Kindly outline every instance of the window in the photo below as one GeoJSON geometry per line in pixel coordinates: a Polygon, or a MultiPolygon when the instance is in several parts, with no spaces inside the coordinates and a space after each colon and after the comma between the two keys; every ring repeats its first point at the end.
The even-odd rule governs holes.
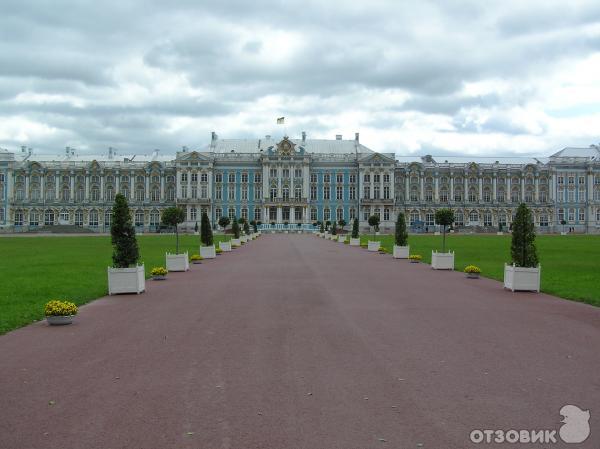
{"type": "Polygon", "coordinates": [[[380,186],[379,184],[375,184],[373,190],[373,196],[375,199],[379,199],[381,198],[380,193],[380,186]]]}
{"type": "Polygon", "coordinates": [[[302,196],[302,190],[301,186],[296,186],[295,189],[295,199],[297,200],[301,200],[302,196]]]}
{"type": "Polygon", "coordinates": [[[499,225],[502,225],[502,227],[505,227],[507,223],[506,213],[501,213],[498,218],[498,221],[499,225]]]}
{"type": "Polygon", "coordinates": [[[233,185],[229,185],[228,190],[228,199],[231,200],[235,200],[235,186],[233,185]]]}
{"type": "Polygon", "coordinates": [[[325,221],[331,220],[330,219],[331,217],[330,210],[329,208],[324,208],[323,212],[324,220],[325,221]]]}
{"type": "Polygon", "coordinates": [[[410,196],[410,200],[413,202],[417,202],[418,200],[418,191],[416,186],[413,186],[411,189],[410,196]]]}
{"type": "Polygon", "coordinates": [[[343,187],[338,185],[337,187],[336,185],[336,199],[339,200],[343,200],[343,187]]]}
{"type": "Polygon", "coordinates": [[[383,219],[385,221],[389,221],[390,217],[390,212],[389,208],[384,208],[384,212],[383,219]]]}
{"type": "Polygon", "coordinates": [[[99,215],[97,210],[91,210],[89,213],[89,218],[88,223],[90,227],[98,227],[99,221],[99,215]]]}
{"type": "Polygon", "coordinates": [[[95,187],[91,189],[91,200],[94,201],[99,201],[100,199],[100,192],[99,188],[95,187]]]}
{"type": "Polygon", "coordinates": [[[568,202],[572,203],[575,202],[575,191],[574,189],[570,189],[569,191],[568,189],[568,202]]]}
{"type": "Polygon", "coordinates": [[[600,222],[600,209],[599,207],[596,211],[596,221],[599,222],[600,222]]]}
{"type": "Polygon", "coordinates": [[[188,174],[186,173],[181,173],[181,174],[180,178],[182,183],[187,183],[188,179],[188,174]]]}
{"type": "Polygon", "coordinates": [[[575,209],[569,209],[568,212],[568,220],[569,222],[573,222],[575,217],[575,209]]]}
{"type": "Polygon", "coordinates": [[[228,217],[231,219],[229,220],[234,220],[236,218],[235,209],[233,208],[229,208],[228,213],[228,217]]]}
{"type": "Polygon", "coordinates": [[[144,212],[141,210],[137,210],[135,213],[135,226],[138,227],[143,227],[144,225],[144,212]]]}
{"type": "Polygon", "coordinates": [[[275,168],[271,168],[270,171],[270,177],[272,178],[276,178],[277,176],[277,169],[275,168]]]}
{"type": "Polygon", "coordinates": [[[479,220],[479,215],[477,211],[471,211],[469,215],[469,221],[472,223],[477,223],[479,220]]]}
{"type": "Polygon", "coordinates": [[[241,182],[243,183],[247,183],[248,181],[248,173],[244,172],[241,175],[241,182]]]}
{"type": "Polygon", "coordinates": [[[270,190],[270,200],[273,201],[277,198],[277,188],[273,187],[270,190]]]}
{"type": "Polygon", "coordinates": [[[246,208],[242,208],[241,211],[241,217],[247,220],[248,218],[248,209],[246,208]]]}
{"type": "Polygon", "coordinates": [[[380,174],[374,174],[373,179],[374,182],[376,183],[380,183],[380,174]]]}
{"type": "Polygon", "coordinates": [[[504,189],[500,189],[497,194],[497,201],[503,203],[501,202],[505,202],[505,193],[504,189]]]}
{"type": "Polygon", "coordinates": [[[368,183],[369,181],[370,183],[370,174],[364,174],[363,179],[363,181],[368,183]]]}
{"type": "Polygon", "coordinates": [[[356,217],[356,209],[353,207],[352,206],[349,210],[349,218],[350,220],[354,220],[356,217]]]}
{"type": "Polygon", "coordinates": [[[581,208],[579,210],[578,220],[581,222],[584,222],[585,220],[585,209],[581,208]]]}
{"type": "Polygon", "coordinates": [[[301,178],[302,176],[302,169],[300,169],[296,168],[295,171],[295,178],[301,178]]]}
{"type": "Polygon", "coordinates": [[[579,184],[580,185],[584,185],[585,183],[585,177],[581,176],[580,176],[578,180],[579,184]]]}
{"type": "Polygon", "coordinates": [[[235,173],[229,173],[228,176],[228,182],[230,183],[234,183],[236,182],[236,178],[235,173]]]}
{"type": "Polygon", "coordinates": [[[485,188],[483,194],[483,198],[484,202],[491,202],[491,191],[487,188],[485,188]]]}
{"type": "Polygon", "coordinates": [[[38,226],[39,224],[39,214],[38,212],[34,210],[29,213],[29,225],[32,226],[38,226]]]}
{"type": "Polygon", "coordinates": [[[516,203],[520,202],[519,201],[519,190],[517,189],[513,189],[511,193],[511,202],[516,203]]]}
{"type": "Polygon", "coordinates": [[[247,186],[243,186],[241,190],[241,199],[244,200],[248,200],[248,188],[247,186]]]}
{"type": "Polygon", "coordinates": [[[62,222],[68,222],[70,217],[69,218],[69,213],[67,210],[63,209],[62,211],[61,209],[59,216],[59,220],[62,222]]]}
{"type": "Polygon", "coordinates": [[[329,183],[330,181],[330,175],[331,174],[325,173],[323,177],[323,181],[326,183],[329,183]]]}
{"type": "Polygon", "coordinates": [[[383,179],[384,183],[389,183],[390,181],[390,174],[387,174],[387,173],[383,175],[383,179]]]}
{"type": "Polygon", "coordinates": [[[317,181],[317,174],[313,173],[311,173],[310,178],[310,182],[312,183],[316,183],[317,181]]]}
{"type": "Polygon", "coordinates": [[[255,173],[254,174],[254,181],[255,183],[259,183],[262,182],[261,175],[262,174],[257,172],[255,173]]]}
{"type": "Polygon", "coordinates": [[[215,189],[215,199],[220,200],[222,199],[222,191],[223,187],[221,186],[217,186],[215,189]]]}
{"type": "Polygon", "coordinates": [[[476,202],[477,200],[477,196],[474,189],[470,189],[472,190],[469,190],[468,201],[471,202],[476,202]]]}
{"type": "Polygon", "coordinates": [[[434,213],[428,212],[425,216],[425,225],[428,226],[433,226],[435,223],[435,217],[434,213]]]}
{"type": "Polygon", "coordinates": [[[294,211],[294,215],[295,221],[300,222],[302,222],[302,208],[295,208],[294,211]]]}
{"type": "Polygon", "coordinates": [[[569,176],[568,179],[568,183],[569,185],[573,185],[574,183],[574,176],[569,176]]]}
{"type": "Polygon", "coordinates": [[[349,189],[349,199],[352,200],[356,200],[356,187],[354,186],[350,186],[349,189]]]}
{"type": "Polygon", "coordinates": [[[310,188],[310,199],[312,200],[316,200],[317,198],[317,189],[316,185],[311,185],[310,188]]]}
{"type": "Polygon", "coordinates": [[[529,188],[528,189],[525,193],[525,202],[529,203],[533,202],[533,191],[529,188]]]}
{"type": "Polygon", "coordinates": [[[217,222],[219,218],[223,216],[221,208],[216,208],[215,211],[215,215],[217,222]]]}
{"type": "Polygon", "coordinates": [[[463,212],[461,211],[457,211],[457,212],[455,215],[455,225],[458,226],[463,226],[464,224],[464,219],[463,212]]]}
{"type": "Polygon", "coordinates": [[[370,215],[370,211],[368,209],[364,209],[363,212],[363,220],[366,221],[367,221],[370,215]]]}
{"type": "Polygon", "coordinates": [[[440,202],[445,203],[449,202],[448,201],[448,191],[444,189],[443,188],[440,192],[439,197],[440,195],[440,202]]]}
{"type": "Polygon", "coordinates": [[[563,176],[559,176],[557,182],[560,185],[564,184],[564,178],[563,176]]]}
{"type": "MultiPolygon", "coordinates": [[[[141,202],[144,200],[144,189],[139,187],[137,187],[135,195],[136,201],[141,202]]],[[[187,192],[187,188],[186,191],[187,192]]],[[[187,193],[186,194],[187,197],[187,193]]]]}
{"type": "Polygon", "coordinates": [[[14,218],[14,225],[17,226],[22,226],[23,224],[23,212],[21,211],[15,211],[14,218]]]}
{"type": "Polygon", "coordinates": [[[190,220],[193,221],[197,221],[197,209],[195,207],[191,207],[190,210],[190,220]]]}
{"type": "Polygon", "coordinates": [[[170,201],[174,201],[175,199],[175,191],[174,187],[169,187],[167,190],[167,200],[170,201]]]}
{"type": "Polygon", "coordinates": [[[74,224],[77,226],[83,226],[83,211],[81,210],[76,210],[74,216],[74,224]]]}
{"type": "Polygon", "coordinates": [[[413,210],[410,214],[410,225],[413,225],[420,221],[420,217],[418,212],[414,211],[413,210]]]}
{"type": "Polygon", "coordinates": [[[198,180],[198,174],[196,173],[192,173],[191,176],[191,181],[192,183],[196,183],[198,180]]]}
{"type": "Polygon", "coordinates": [[[106,227],[110,227],[112,223],[112,211],[108,210],[107,210],[104,215],[104,226],[106,227]]]}
{"type": "Polygon", "coordinates": [[[46,199],[51,201],[54,200],[55,194],[54,186],[53,185],[49,185],[48,187],[47,185],[46,195],[46,199]]]}
{"type": "Polygon", "coordinates": [[[563,188],[562,188],[558,190],[558,199],[557,197],[558,202],[564,202],[565,196],[565,192],[563,188]]]}
{"type": "Polygon", "coordinates": [[[289,201],[289,196],[290,198],[289,191],[289,187],[285,186],[287,187],[283,187],[282,191],[283,195],[283,200],[285,201],[289,201]]]}
{"type": "Polygon", "coordinates": [[[289,178],[290,176],[290,170],[288,168],[284,168],[286,169],[283,169],[282,174],[283,172],[282,177],[285,178],[289,178]]]}
{"type": "Polygon", "coordinates": [[[429,202],[433,201],[433,193],[431,189],[432,188],[427,188],[425,192],[425,201],[429,202]]]}
{"type": "Polygon", "coordinates": [[[339,173],[336,176],[336,182],[339,183],[343,183],[343,174],[339,173]]]}
{"type": "Polygon", "coordinates": [[[4,222],[5,220],[5,212],[4,208],[0,208],[0,222],[4,222]]]}
{"type": "Polygon", "coordinates": [[[160,222],[160,216],[158,211],[157,210],[153,210],[150,214],[150,220],[149,224],[150,226],[155,227],[159,226],[160,222]]]}
{"type": "Polygon", "coordinates": [[[317,209],[315,208],[311,208],[310,217],[311,221],[317,221],[317,209]]]}
{"type": "Polygon", "coordinates": [[[344,219],[344,212],[342,207],[336,209],[336,219],[339,223],[339,221],[344,219]]]}
{"type": "Polygon", "coordinates": [[[363,198],[368,199],[371,197],[370,194],[370,186],[368,185],[364,185],[363,188],[363,198]]]}
{"type": "Polygon", "coordinates": [[[201,173],[201,179],[200,177],[202,183],[208,182],[208,177],[207,173],[201,173]]]}
{"type": "Polygon", "coordinates": [[[254,220],[258,222],[259,221],[261,221],[261,209],[257,207],[255,207],[254,210],[254,220]]]}
{"type": "Polygon", "coordinates": [[[539,225],[541,227],[548,227],[549,223],[548,222],[548,217],[546,214],[542,214],[541,216],[540,214],[539,225]]]}
{"type": "Polygon", "coordinates": [[[254,190],[254,199],[256,200],[260,200],[262,197],[262,189],[260,186],[256,186],[254,190]]]}
{"type": "Polygon", "coordinates": [[[215,182],[220,183],[221,183],[223,178],[222,177],[222,173],[216,173],[215,176],[215,182]]]}
{"type": "Polygon", "coordinates": [[[158,187],[153,187],[151,193],[151,200],[155,202],[160,201],[160,191],[158,187]]]}
{"type": "Polygon", "coordinates": [[[547,194],[545,190],[541,190],[539,193],[539,201],[543,203],[547,202],[547,194]]]}
{"type": "Polygon", "coordinates": [[[201,185],[201,197],[202,199],[206,199],[208,196],[207,189],[207,185],[201,185]]]}
{"type": "Polygon", "coordinates": [[[356,183],[356,175],[354,174],[350,174],[349,177],[349,183],[356,183]]]}
{"type": "Polygon", "coordinates": [[[329,200],[330,198],[330,187],[328,186],[324,186],[323,189],[323,199],[329,200]]]}
{"type": "Polygon", "coordinates": [[[486,226],[492,226],[492,215],[491,213],[486,211],[483,216],[483,225],[486,226]]]}

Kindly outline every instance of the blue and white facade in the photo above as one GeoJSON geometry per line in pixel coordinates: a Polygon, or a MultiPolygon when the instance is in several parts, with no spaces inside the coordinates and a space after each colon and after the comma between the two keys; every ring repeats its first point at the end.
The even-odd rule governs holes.
{"type": "Polygon", "coordinates": [[[500,225],[509,226],[519,203],[526,202],[533,211],[535,222],[540,232],[570,231],[584,233],[600,233],[600,149],[596,146],[585,148],[566,148],[546,158],[471,158],[395,157],[393,153],[377,153],[363,145],[357,133],[354,139],[307,139],[304,132],[300,138],[220,139],[214,132],[208,145],[195,151],[184,148],[173,157],[160,156],[158,150],[147,156],[118,157],[112,149],[104,156],[82,156],[69,147],[61,156],[37,155],[25,149],[15,153],[0,150],[0,229],[6,231],[25,231],[46,226],[67,225],[109,231],[112,205],[117,191],[128,197],[137,229],[151,232],[158,229],[163,209],[176,204],[186,209],[186,228],[192,229],[205,211],[215,224],[220,216],[241,217],[261,222],[265,228],[286,229],[312,229],[315,222],[359,219],[361,228],[366,229],[369,215],[380,215],[383,230],[392,230],[397,213],[403,212],[414,230],[435,231],[434,218],[435,210],[442,207],[454,208],[457,228],[495,232],[500,225]]]}

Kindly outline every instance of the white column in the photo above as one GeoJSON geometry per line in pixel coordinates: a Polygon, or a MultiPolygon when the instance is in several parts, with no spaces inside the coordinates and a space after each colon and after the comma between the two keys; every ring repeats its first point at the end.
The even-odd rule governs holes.
{"type": "Polygon", "coordinates": [[[420,195],[419,197],[421,202],[425,201],[424,200],[424,173],[420,172],[419,174],[420,186],[420,195]]]}
{"type": "Polygon", "coordinates": [[[464,179],[464,183],[463,181],[464,187],[463,198],[463,202],[467,202],[468,196],[468,175],[467,173],[463,173],[464,179]]]}
{"type": "Polygon", "coordinates": [[[160,177],[160,198],[161,202],[164,202],[165,200],[165,178],[166,174],[165,172],[161,172],[160,177]]]}
{"type": "Polygon", "coordinates": [[[85,193],[84,197],[86,202],[90,201],[89,200],[89,195],[90,179],[89,174],[87,171],[85,174],[85,193]]]}
{"type": "Polygon", "coordinates": [[[549,198],[551,202],[555,202],[554,201],[556,197],[555,191],[556,187],[556,174],[554,171],[551,175],[550,180],[550,187],[549,198]]]}
{"type": "Polygon", "coordinates": [[[149,193],[150,187],[150,175],[149,173],[145,173],[144,175],[145,183],[145,194],[144,196],[145,202],[148,202],[150,197],[150,191],[149,193]]]}
{"type": "MultiPolygon", "coordinates": [[[[385,171],[384,171],[380,173],[380,198],[378,199],[383,199],[384,185],[384,180],[383,182],[385,171]]],[[[383,215],[383,212],[382,213],[383,215]]]]}
{"type": "Polygon", "coordinates": [[[31,175],[27,174],[25,176],[25,200],[28,201],[30,197],[30,176],[31,175]]]}
{"type": "Polygon", "coordinates": [[[295,207],[290,207],[290,218],[289,222],[292,223],[296,222],[295,221],[295,207]]]}
{"type": "Polygon", "coordinates": [[[521,202],[524,202],[525,198],[525,179],[523,175],[521,173],[521,202]]]}
{"type": "Polygon", "coordinates": [[[434,201],[435,203],[439,203],[439,172],[434,174],[434,201]]]}
{"type": "Polygon", "coordinates": [[[539,174],[536,173],[534,178],[535,192],[534,202],[537,203],[539,200],[539,174]]]}
{"type": "Polygon", "coordinates": [[[40,194],[41,198],[40,198],[42,202],[45,202],[45,188],[46,178],[45,173],[42,173],[40,176],[40,194]]]}
{"type": "Polygon", "coordinates": [[[277,218],[276,222],[279,223],[283,222],[282,221],[282,210],[281,206],[277,206],[277,218]]]}
{"type": "Polygon", "coordinates": [[[59,172],[56,172],[55,179],[55,200],[57,201],[60,199],[59,194],[59,190],[61,179],[59,172]]]}
{"type": "Polygon", "coordinates": [[[450,176],[450,194],[449,199],[450,203],[453,203],[454,201],[454,175],[451,171],[450,176]]]}
{"type": "Polygon", "coordinates": [[[480,203],[483,199],[483,179],[481,174],[478,174],[478,179],[479,193],[478,195],[479,201],[480,203]]]}
{"type": "Polygon", "coordinates": [[[405,172],[405,197],[404,199],[405,203],[409,201],[410,199],[410,174],[407,172],[405,172]]]}
{"type": "Polygon", "coordinates": [[[72,171],[70,174],[70,201],[72,204],[75,200],[75,175],[72,171]]]}
{"type": "Polygon", "coordinates": [[[103,201],[104,199],[104,174],[102,171],[100,174],[100,201],[103,201]]]}

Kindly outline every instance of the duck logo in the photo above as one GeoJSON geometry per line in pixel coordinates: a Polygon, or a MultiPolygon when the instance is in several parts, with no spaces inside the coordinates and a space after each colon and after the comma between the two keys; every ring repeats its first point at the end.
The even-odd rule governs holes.
{"type": "Polygon", "coordinates": [[[559,431],[560,438],[566,443],[580,443],[585,441],[590,434],[590,428],[589,424],[590,414],[589,410],[581,410],[577,405],[566,405],[561,408],[559,413],[565,418],[561,421],[563,424],[559,431]]]}

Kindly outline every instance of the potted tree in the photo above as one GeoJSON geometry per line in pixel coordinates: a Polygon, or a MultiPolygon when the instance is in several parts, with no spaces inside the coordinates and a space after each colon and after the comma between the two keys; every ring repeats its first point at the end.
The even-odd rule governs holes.
{"type": "Polygon", "coordinates": [[[45,304],[45,308],[44,310],[47,321],[49,325],[66,325],[71,324],[75,315],[77,314],[78,310],[77,306],[72,301],[52,300],[45,304]]]}
{"type": "Polygon", "coordinates": [[[375,252],[379,251],[380,247],[380,241],[375,241],[375,236],[378,231],[378,227],[381,219],[377,215],[373,215],[368,218],[368,222],[369,226],[373,228],[373,240],[369,240],[367,247],[368,251],[375,252]]]}
{"type": "Polygon", "coordinates": [[[227,231],[227,226],[230,224],[231,220],[226,216],[221,216],[218,221],[219,227],[220,225],[223,229],[224,233],[228,232],[227,231]]]}
{"type": "Polygon", "coordinates": [[[251,233],[250,228],[250,224],[249,226],[248,220],[244,219],[243,228],[245,239],[246,243],[250,237],[251,233]]]}
{"type": "Polygon", "coordinates": [[[232,224],[232,228],[233,238],[230,240],[232,247],[237,247],[241,246],[240,233],[239,221],[235,218],[234,217],[232,224]]]}
{"type": "Polygon", "coordinates": [[[400,259],[407,259],[409,255],[408,234],[406,228],[405,216],[403,212],[399,212],[397,218],[395,226],[395,243],[393,249],[393,257],[400,259]]]}
{"type": "Polygon", "coordinates": [[[533,218],[530,210],[523,202],[518,208],[513,223],[512,232],[511,253],[512,265],[505,264],[504,273],[504,287],[513,291],[519,290],[540,292],[540,282],[541,266],[539,265],[535,241],[535,228],[533,218]]]}
{"type": "Polygon", "coordinates": [[[437,209],[435,216],[435,221],[442,229],[443,240],[442,247],[442,252],[432,251],[432,256],[431,267],[434,269],[443,269],[454,270],[454,252],[446,252],[445,242],[447,226],[450,226],[454,221],[454,214],[452,210],[448,208],[437,209]]]}
{"type": "Polygon", "coordinates": [[[566,220],[562,219],[564,220],[561,220],[562,230],[560,234],[563,235],[567,235],[567,232],[565,230],[565,225],[567,224],[566,220]]]}
{"type": "Polygon", "coordinates": [[[204,259],[211,259],[216,258],[216,252],[214,244],[212,229],[208,216],[206,212],[202,214],[201,220],[200,233],[201,233],[200,238],[201,242],[199,250],[200,256],[204,259]]]}
{"type": "Polygon", "coordinates": [[[350,243],[351,246],[360,246],[359,229],[359,223],[357,218],[355,218],[353,222],[352,230],[351,234],[350,243]]]}
{"type": "Polygon", "coordinates": [[[344,227],[345,227],[347,223],[344,219],[340,219],[338,222],[338,223],[340,227],[341,232],[344,232],[344,227]]]}
{"type": "Polygon", "coordinates": [[[499,222],[498,227],[497,235],[503,235],[503,226],[501,222],[500,224],[499,222]]]}
{"type": "Polygon", "coordinates": [[[337,240],[337,225],[336,221],[333,221],[331,227],[331,239],[333,240],[337,240]]]}
{"type": "Polygon", "coordinates": [[[199,228],[197,220],[195,223],[194,230],[194,234],[197,235],[199,234],[199,228]]]}
{"type": "Polygon", "coordinates": [[[120,293],[140,293],[145,291],[145,278],[144,265],[137,266],[139,258],[139,251],[136,238],[135,230],[126,198],[121,194],[116,194],[115,201],[112,212],[111,235],[111,242],[113,246],[113,267],[108,267],[108,283],[109,295],[120,293]]]}
{"type": "Polygon", "coordinates": [[[176,236],[176,250],[175,254],[166,253],[166,269],[169,271],[185,271],[189,270],[189,261],[187,252],[179,254],[179,246],[178,225],[184,221],[185,221],[185,210],[182,208],[174,206],[164,209],[162,216],[162,222],[164,225],[174,227],[176,236]]]}

